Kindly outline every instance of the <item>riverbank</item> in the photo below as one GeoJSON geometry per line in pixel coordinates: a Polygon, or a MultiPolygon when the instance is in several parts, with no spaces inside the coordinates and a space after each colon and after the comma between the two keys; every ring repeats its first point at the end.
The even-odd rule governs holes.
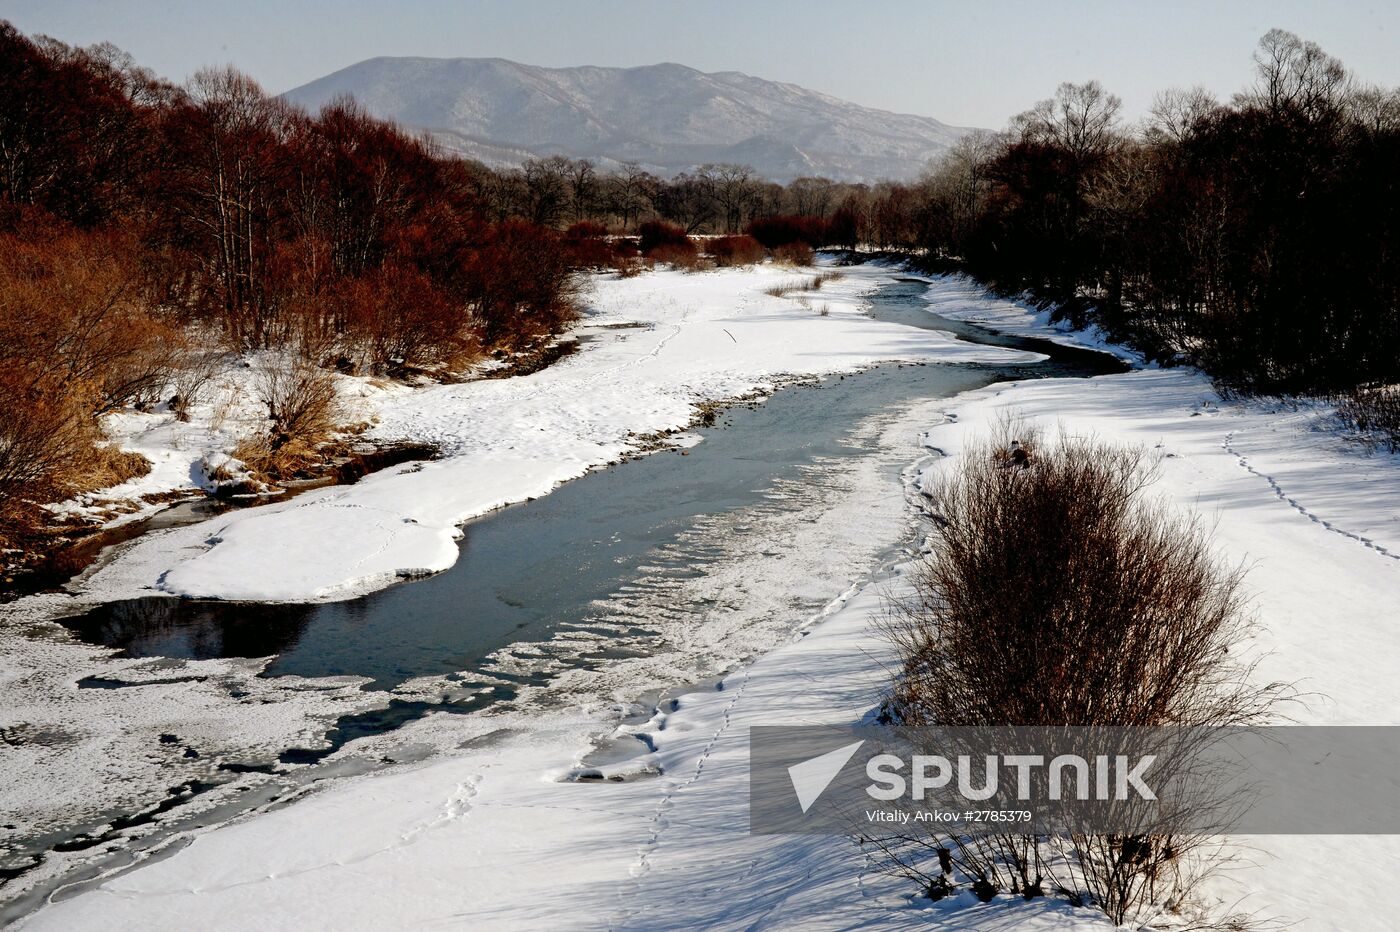
{"type": "MultiPolygon", "coordinates": [[[[498,727],[533,727],[544,709],[585,707],[608,728],[646,691],[711,678],[773,648],[831,596],[862,578],[907,528],[897,474],[917,453],[918,418],[907,403],[986,384],[1001,368],[972,365],[890,365],[795,388],[721,412],[716,426],[671,438],[691,446],[597,471],[533,503],[494,513],[468,526],[461,569],[383,591],[371,599],[302,605],[202,604],[160,596],[116,606],[81,643],[54,617],[89,611],[101,597],[100,590],[29,598],[0,609],[0,689],[5,707],[4,810],[14,814],[0,853],[7,916],[61,884],[116,869],[239,813],[293,799],[328,778],[448,753],[498,727]]],[[[993,359],[1036,366],[1037,355],[960,343],[943,334],[870,320],[865,295],[889,286],[891,269],[850,270],[846,330],[867,326],[937,359],[993,359]]],[[[618,361],[600,350],[670,333],[619,327],[551,368],[618,361]]],[[[658,283],[632,279],[657,318],[693,316],[694,306],[654,293],[658,283]]],[[[769,309],[765,270],[725,274],[734,304],[753,291],[769,309]]],[[[784,325],[825,329],[832,319],[792,301],[784,325]]],[[[843,368],[848,360],[830,345],[834,358],[802,358],[803,366],[843,368]]],[[[918,304],[921,287],[903,286],[909,300],[918,304]]],[[[681,285],[708,277],[674,275],[681,285]]]]}
{"type": "MultiPolygon", "coordinates": [[[[843,839],[749,836],[746,815],[747,726],[854,722],[879,702],[892,656],[870,626],[886,595],[899,592],[898,578],[846,595],[801,638],[725,679],[720,689],[688,695],[627,732],[643,732],[656,750],[600,769],[625,782],[564,780],[590,750],[572,722],[539,733],[498,735],[490,744],[411,772],[354,782],[285,810],[202,837],[179,855],[39,915],[32,928],[74,927],[99,916],[160,925],[163,917],[196,917],[217,927],[220,915],[291,917],[313,908],[321,922],[351,929],[396,924],[651,928],[713,923],[720,927],[886,928],[1031,929],[1105,928],[1092,911],[1005,897],[980,905],[968,894],[933,905],[905,883],[872,871],[858,848],[843,839]]],[[[1247,650],[1261,659],[1260,676],[1286,679],[1314,695],[1297,718],[1327,724],[1395,724],[1393,664],[1400,634],[1380,610],[1400,597],[1400,531],[1393,517],[1400,481],[1393,458],[1367,456],[1319,428],[1324,412],[1226,404],[1193,372],[1148,370],[1090,380],[1047,380],[989,387],[945,404],[952,419],[928,430],[923,443],[948,453],[924,474],[936,472],[1007,405],[1048,424],[1160,450],[1163,460],[1158,492],[1215,520],[1222,555],[1253,563],[1249,581],[1262,628],[1247,650]]],[[[1249,838],[1243,859],[1208,888],[1217,905],[1311,928],[1383,929],[1400,907],[1386,880],[1393,838],[1249,838]]]]}
{"type": "Polygon", "coordinates": [[[460,524],[504,505],[540,496],[593,468],[652,447],[652,438],[675,435],[693,422],[698,404],[771,392],[785,381],[858,371],[881,361],[993,362],[1024,357],[872,320],[862,313],[861,297],[893,277],[893,268],[853,266],[815,292],[779,297],[765,292],[800,275],[795,269],[766,265],[693,274],[663,270],[627,280],[608,275],[597,280],[580,328],[589,340],[578,353],[528,376],[431,387],[378,398],[369,439],[435,444],[442,454],[431,462],[382,471],[350,487],[308,493],[293,503],[260,507],[210,523],[147,537],[83,581],[84,591],[103,601],[159,592],[183,597],[293,602],[351,598],[407,578],[442,571],[456,560],[460,524]]]}
{"type": "MultiPolygon", "coordinates": [[[[30,928],[226,926],[252,914],[274,929],[306,922],[346,928],[416,925],[589,928],[727,927],[1057,929],[1106,927],[1092,911],[1002,897],[985,906],[963,896],[932,904],[903,882],[872,871],[858,848],[843,839],[750,836],[746,829],[747,726],[857,722],[878,704],[893,658],[870,624],[900,585],[898,567],[890,578],[851,590],[812,617],[797,638],[727,676],[718,688],[683,694],[649,718],[616,727],[617,711],[563,703],[550,711],[449,723],[428,719],[409,726],[401,741],[445,730],[462,744],[449,757],[384,775],[351,779],[297,804],[210,832],[192,831],[179,852],[35,914],[30,928]],[[603,779],[577,779],[588,768],[603,779]],[[617,753],[616,742],[641,753],[617,753]]],[[[1400,595],[1400,474],[1395,457],[1368,454],[1339,435],[1326,408],[1224,402],[1201,376],[1185,370],[1144,370],[1118,375],[1005,383],[910,408],[882,428],[905,438],[906,483],[876,484],[880,471],[861,474],[886,503],[916,502],[920,479],[955,461],[965,443],[1008,406],[1043,423],[1157,450],[1162,458],[1159,494],[1212,520],[1223,557],[1247,562],[1261,630],[1246,650],[1260,659],[1259,676],[1292,682],[1312,697],[1293,717],[1309,724],[1394,724],[1396,691],[1391,682],[1399,631],[1385,612],[1400,595]]],[[[1251,839],[1243,860],[1207,890],[1219,904],[1311,928],[1385,929],[1400,907],[1384,876],[1396,847],[1389,838],[1251,839]]],[[[797,545],[810,550],[869,505],[858,496],[797,545]]],[[[967,299],[961,282],[945,282],[928,293],[933,311],[967,299]]],[[[735,556],[734,586],[771,561],[760,549],[735,556]]],[[[1015,307],[987,298],[984,310],[1011,320],[1015,307]]],[[[788,571],[766,581],[789,586],[797,577],[788,571]]]]}

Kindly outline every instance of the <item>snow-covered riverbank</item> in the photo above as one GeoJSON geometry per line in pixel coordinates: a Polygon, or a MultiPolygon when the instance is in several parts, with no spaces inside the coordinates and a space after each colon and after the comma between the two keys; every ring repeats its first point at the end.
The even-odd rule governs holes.
{"type": "MultiPolygon", "coordinates": [[[[480,691],[502,688],[516,695],[512,706],[533,708],[540,688],[523,686],[543,672],[576,708],[586,704],[592,730],[607,730],[629,701],[648,691],[715,675],[779,643],[816,606],[866,573],[879,554],[902,536],[907,522],[894,478],[915,454],[918,414],[895,411],[864,426],[849,420],[851,459],[807,461],[790,479],[750,490],[763,507],[696,524],[653,561],[683,560],[673,580],[664,567],[625,572],[598,612],[657,629],[644,655],[622,654],[576,669],[549,659],[594,651],[600,643],[572,624],[544,645],[502,643],[485,673],[419,677],[390,689],[368,688],[365,676],[262,676],[274,658],[131,656],[77,641],[51,620],[110,596],[145,592],[86,586],[75,596],[37,596],[0,608],[0,692],[6,748],[0,759],[0,807],[10,814],[0,867],[21,870],[42,854],[43,862],[3,889],[8,899],[95,861],[117,867],[152,843],[273,799],[289,800],[323,777],[447,751],[500,727],[534,727],[535,712],[490,717],[432,714],[435,728],[359,738],[309,770],[277,763],[283,748],[325,748],[328,730],[347,716],[373,717],[400,703],[453,712],[480,691]],[[695,605],[695,618],[669,611],[666,598],[695,605]],[[888,422],[908,416],[906,428],[889,427],[888,422]]],[[[557,367],[573,388],[620,365],[639,338],[682,348],[663,323],[609,332],[595,321],[676,318],[679,328],[728,302],[751,310],[756,328],[791,338],[769,356],[748,355],[753,371],[736,375],[727,361],[671,362],[672,373],[637,364],[602,380],[617,401],[627,373],[672,379],[676,424],[688,423],[694,400],[709,398],[678,379],[710,365],[715,397],[774,385],[781,374],[773,360],[787,359],[801,373],[849,368],[849,343],[810,337],[831,327],[927,360],[1023,360],[1033,356],[956,342],[942,335],[871,321],[860,296],[890,281],[892,269],[852,268],[845,279],[824,285],[827,314],[762,294],[775,281],[792,281],[794,272],[764,269],[700,276],[671,273],[614,283],[615,292],[597,295],[585,332],[603,334],[557,367]],[[696,287],[698,298],[677,301],[675,288],[696,287]]],[[[536,443],[529,420],[508,420],[511,411],[483,406],[501,430],[512,429],[540,456],[539,469],[551,468],[552,445],[536,443]]],[[[403,404],[422,397],[445,431],[451,420],[428,392],[404,393],[403,404]]],[[[156,604],[153,615],[116,623],[150,624],[180,641],[156,604]]],[[[478,412],[469,390],[457,411],[465,419],[478,412]]],[[[142,539],[135,550],[175,538],[175,532],[142,539]]],[[[514,392],[528,394],[542,373],[521,379],[514,392]]],[[[939,376],[920,368],[935,384],[985,375],[939,376]]],[[[458,606],[457,624],[470,626],[470,606],[458,606]]],[[[185,528],[201,541],[216,524],[185,528]]],[[[802,389],[815,406],[833,395],[802,389]]],[[[506,383],[480,383],[492,398],[506,383]]],[[[552,467],[565,472],[584,467],[567,460],[552,467]]],[[[755,333],[728,321],[736,338],[755,333]]],[[[262,614],[272,624],[287,627],[288,618],[262,614]]],[[[695,467],[705,456],[674,460],[695,467]]]]}
{"type": "Polygon", "coordinates": [[[406,577],[444,570],[456,560],[458,526],[468,519],[507,504],[546,494],[559,484],[644,447],[643,438],[684,428],[694,419],[696,403],[770,391],[785,380],[859,370],[881,360],[1000,361],[1029,357],[872,320],[861,313],[861,295],[890,280],[895,270],[877,266],[855,266],[815,291],[782,298],[764,293],[775,285],[812,280],[812,272],[769,266],[691,274],[664,270],[633,279],[598,278],[582,327],[588,339],[579,353],[533,375],[383,394],[370,400],[376,439],[436,443],[444,453],[439,460],[387,469],[353,485],[310,492],[290,502],[239,512],[202,524],[151,535],[85,581],[83,588],[105,600],[160,592],[189,597],[291,601],[351,598],[406,577]]]}
{"type": "MultiPolygon", "coordinates": [[[[980,929],[1100,927],[1092,912],[1043,901],[1028,905],[1006,898],[982,906],[967,896],[935,905],[915,898],[908,884],[871,871],[859,849],[843,839],[749,836],[746,811],[747,727],[758,724],[852,722],[877,703],[892,657],[869,626],[897,579],[840,599],[810,633],[727,678],[722,689],[688,695],[641,727],[657,749],[605,773],[661,772],[618,783],[561,781],[586,748],[573,721],[533,733],[509,735],[421,769],[349,784],[285,810],[210,834],[175,856],[38,915],[32,928],[77,928],[97,921],[151,927],[192,920],[218,927],[222,917],[258,915],[272,928],[303,922],[339,928],[408,927],[681,928],[713,923],[730,928],[938,927],[980,929]]],[[[1400,593],[1400,473],[1392,457],[1368,457],[1321,428],[1324,412],[1222,404],[1204,379],[1190,372],[1148,370],[1090,380],[1050,380],[985,388],[946,405],[954,419],[930,428],[923,442],[953,455],[1005,405],[1065,429],[1155,448],[1163,454],[1160,492],[1215,519],[1220,550],[1231,559],[1249,559],[1261,630],[1250,650],[1264,654],[1260,675],[1287,680],[1316,695],[1294,716],[1316,723],[1396,724],[1394,670],[1400,635],[1393,610],[1400,593]]],[[[1312,928],[1388,929],[1400,903],[1386,877],[1400,846],[1391,838],[1252,838],[1246,858],[1210,887],[1222,903],[1312,928]]]]}
{"type": "MultiPolygon", "coordinates": [[[[977,903],[968,895],[931,905],[906,883],[871,870],[860,850],[844,839],[749,836],[747,829],[747,727],[859,721],[878,702],[893,658],[870,624],[900,583],[898,577],[843,594],[799,637],[725,678],[721,688],[688,693],[644,724],[623,726],[620,735],[643,731],[655,751],[599,765],[622,782],[570,780],[610,721],[602,710],[570,708],[488,722],[451,756],[391,774],[352,779],[294,805],[195,837],[168,857],[35,914],[26,928],[234,928],[256,915],[259,927],[662,928],[852,928],[1066,929],[1107,927],[1089,910],[1073,910],[1054,901],[977,903]]],[[[1046,424],[1160,451],[1160,494],[1213,520],[1223,556],[1248,562],[1261,630],[1247,650],[1260,657],[1259,676],[1292,682],[1311,697],[1290,713],[1302,723],[1397,724],[1394,656],[1400,648],[1400,466],[1395,457],[1366,454],[1337,435],[1326,409],[1223,403],[1200,375],[1184,370],[1142,370],[1122,375],[1004,384],[911,408],[885,427],[905,439],[908,458],[938,450],[947,455],[927,468],[942,469],[1007,406],[1046,424]]],[[[1222,904],[1311,928],[1390,929],[1400,904],[1387,873],[1400,848],[1391,837],[1340,838],[1253,838],[1240,863],[1208,889],[1222,904]]],[[[997,315],[1003,327],[1037,325],[1015,306],[972,294],[966,281],[940,280],[930,286],[933,309],[997,315]]],[[[425,735],[443,725],[428,719],[409,728],[425,735]]]]}

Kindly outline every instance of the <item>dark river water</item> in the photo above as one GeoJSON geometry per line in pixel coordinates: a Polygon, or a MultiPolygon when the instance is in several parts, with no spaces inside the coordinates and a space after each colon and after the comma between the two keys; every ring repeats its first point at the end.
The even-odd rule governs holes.
{"type": "MultiPolygon", "coordinates": [[[[974,342],[1037,351],[1052,357],[1035,365],[886,365],[858,374],[785,389],[760,404],[733,407],[713,427],[698,429],[705,441],[684,454],[671,450],[597,470],[535,501],[511,506],[467,524],[458,561],[446,572],[349,601],[308,605],[254,604],[151,597],[107,604],[63,623],[85,641],[122,649],[124,656],[191,658],[276,656],[264,675],[364,675],[386,690],[412,678],[477,670],[489,655],[507,645],[550,640],[561,624],[588,626],[597,602],[627,583],[660,547],[692,527],[698,517],[753,507],[777,480],[794,476],[805,464],[866,452],[846,440],[852,427],[872,414],[905,401],[951,396],[998,380],[1056,376],[1086,376],[1121,370],[1121,364],[1105,354],[1062,347],[1046,341],[1003,336],[933,315],[925,308],[923,283],[897,282],[872,295],[872,316],[885,321],[953,332],[974,342]]],[[[607,656],[580,656],[578,664],[606,662],[607,656]]]]}
{"type": "MultiPolygon", "coordinates": [[[[82,851],[114,839],[122,828],[152,822],[152,833],[126,848],[151,847],[195,819],[207,825],[272,802],[299,771],[281,772],[285,765],[314,764],[356,738],[389,732],[433,712],[468,714],[514,695],[521,686],[549,688],[559,670],[601,669],[623,657],[648,657],[657,640],[648,627],[648,607],[620,620],[606,607],[656,576],[658,564],[675,576],[705,574],[705,528],[736,528],[773,505],[775,486],[799,487],[821,468],[872,452],[869,442],[853,438],[854,429],[871,417],[915,401],[948,397],[1000,380],[1101,375],[1126,368],[1110,355],[1006,336],[938,317],[927,310],[922,282],[895,282],[870,296],[872,316],[880,320],[955,333],[972,342],[1043,352],[1049,359],[1028,365],[883,365],[862,373],[784,389],[760,404],[736,405],[699,432],[705,440],[685,453],[666,451],[594,471],[539,499],[503,509],[466,525],[457,564],[443,573],[345,602],[297,605],[197,601],[155,597],[110,603],[62,623],[84,641],[120,649],[121,656],[181,658],[274,657],[262,676],[362,675],[386,691],[417,677],[445,676],[464,686],[468,698],[432,702],[394,697],[384,709],[343,716],[326,732],[327,746],[270,748],[266,761],[248,761],[212,780],[181,783],[147,809],[13,843],[13,867],[0,872],[0,888],[54,851],[82,851]],[[279,775],[203,815],[182,816],[186,802],[252,772],[272,775],[279,775]],[[531,662],[512,667],[512,651],[531,662]]],[[[0,924],[26,913],[62,883],[98,875],[95,862],[0,906],[0,924]]],[[[664,610],[691,614],[702,625],[705,607],[681,601],[664,610]]],[[[85,688],[124,688],[98,675],[79,682],[85,688]]],[[[801,495],[782,507],[802,509],[801,495]]],[[[822,593],[816,608],[837,593],[822,593]]]]}

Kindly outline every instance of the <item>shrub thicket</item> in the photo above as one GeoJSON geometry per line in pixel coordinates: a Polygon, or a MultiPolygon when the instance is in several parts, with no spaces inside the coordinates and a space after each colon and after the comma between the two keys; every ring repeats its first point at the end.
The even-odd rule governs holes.
{"type": "MultiPolygon", "coordinates": [[[[931,493],[935,525],[932,553],[916,575],[915,595],[892,613],[888,628],[904,659],[887,708],[897,722],[913,725],[974,726],[1215,726],[1251,723],[1263,716],[1280,689],[1254,685],[1231,653],[1248,631],[1241,571],[1220,566],[1199,521],[1177,519],[1164,504],[1144,498],[1153,471],[1144,451],[1064,435],[1050,442],[1025,425],[1008,420],[993,443],[973,444],[931,493]]],[[[1193,855],[1205,839],[1174,834],[1119,836],[1072,834],[1062,849],[1033,836],[916,836],[885,848],[891,868],[929,883],[946,882],[938,850],[982,891],[1040,895],[1049,881],[1072,892],[1079,884],[1118,923],[1188,889],[1202,864],[1193,855]],[[1067,861],[1074,876],[1056,876],[1056,865],[1067,861]]]]}
{"type": "Polygon", "coordinates": [[[771,251],[795,244],[802,244],[809,248],[816,248],[826,245],[830,239],[830,223],[822,217],[789,215],[758,218],[750,222],[746,229],[747,234],[771,251]]]}
{"type": "Polygon", "coordinates": [[[181,351],[182,333],[168,321],[149,312],[132,239],[120,233],[76,230],[38,217],[23,225],[24,233],[0,233],[0,409],[6,413],[0,423],[0,523],[10,523],[34,503],[143,471],[134,461],[122,465],[102,443],[99,415],[123,405],[150,401],[167,382],[181,351]]]}
{"type": "MultiPolygon", "coordinates": [[[[215,334],[224,350],[289,361],[284,377],[305,382],[305,365],[384,373],[457,366],[473,351],[518,348],[558,331],[573,315],[574,271],[608,250],[596,229],[580,226],[569,241],[533,222],[493,213],[487,193],[497,174],[439,153],[428,142],[367,114],[350,99],[335,100],[313,116],[290,106],[232,68],[202,70],[181,88],[163,83],[108,46],[77,50],[50,40],[33,41],[0,22],[0,151],[7,153],[0,188],[0,401],[12,414],[0,427],[0,492],[9,503],[53,497],[84,477],[110,475],[90,461],[113,459],[101,446],[100,416],[123,405],[168,401],[183,417],[220,354],[207,338],[215,334]]],[[[317,432],[271,396],[274,427],[263,441],[271,450],[317,432]]]]}
{"type": "Polygon", "coordinates": [[[815,261],[815,253],[807,244],[800,242],[794,242],[779,246],[773,252],[775,261],[781,264],[797,266],[812,266],[815,261]]]}
{"type": "Polygon", "coordinates": [[[716,237],[708,242],[707,249],[718,267],[723,267],[751,265],[762,261],[766,254],[763,246],[750,236],[744,235],[716,237]]]}
{"type": "Polygon", "coordinates": [[[681,227],[661,221],[647,221],[638,227],[638,247],[642,255],[649,257],[660,247],[674,247],[685,248],[694,246],[693,242],[681,227]]]}
{"type": "Polygon", "coordinates": [[[1385,386],[1359,386],[1341,398],[1337,404],[1337,413],[1343,424],[1350,429],[1358,431],[1366,442],[1383,444],[1391,453],[1400,452],[1400,385],[1385,386]]]}

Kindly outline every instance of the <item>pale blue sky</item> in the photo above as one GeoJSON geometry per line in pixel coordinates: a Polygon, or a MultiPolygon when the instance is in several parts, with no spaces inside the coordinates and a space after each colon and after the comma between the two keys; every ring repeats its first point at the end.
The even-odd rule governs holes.
{"type": "Polygon", "coordinates": [[[1265,30],[1278,25],[1319,43],[1366,81],[1400,85],[1400,3],[1314,0],[1181,0],[1177,2],[985,0],[962,2],[783,2],[707,0],[456,0],[226,0],[218,3],[169,0],[0,0],[0,15],[26,32],[43,32],[75,45],[110,40],[164,76],[179,80],[202,65],[233,62],[276,93],[376,55],[495,56],[546,66],[585,64],[631,66],[672,60],[708,71],[734,70],[802,85],[863,104],[934,117],[953,124],[997,127],[1066,80],[1098,79],[1123,98],[1129,116],[1143,115],[1157,89],[1201,83],[1225,98],[1250,80],[1251,50],[1265,30]]]}

